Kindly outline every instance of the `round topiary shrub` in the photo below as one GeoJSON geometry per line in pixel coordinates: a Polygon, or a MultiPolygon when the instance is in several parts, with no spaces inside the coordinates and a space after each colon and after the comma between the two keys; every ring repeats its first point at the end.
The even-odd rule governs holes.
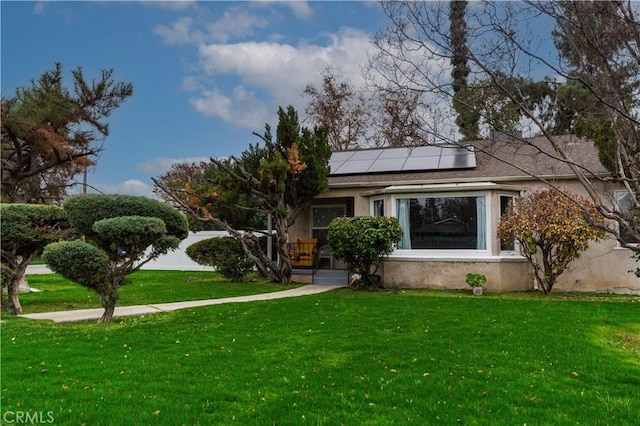
{"type": "Polygon", "coordinates": [[[248,258],[241,245],[235,238],[229,237],[215,237],[194,243],[186,248],[186,254],[195,262],[201,265],[214,267],[223,277],[236,281],[242,281],[247,273],[254,269],[254,263],[248,258]]]}

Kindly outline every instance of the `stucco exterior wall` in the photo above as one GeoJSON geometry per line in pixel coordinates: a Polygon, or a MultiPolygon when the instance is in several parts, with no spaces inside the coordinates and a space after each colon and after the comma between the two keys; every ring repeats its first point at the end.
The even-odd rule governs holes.
{"type": "MultiPolygon", "coordinates": [[[[491,252],[486,259],[466,259],[438,258],[437,252],[432,256],[403,259],[394,256],[384,264],[381,273],[384,285],[388,287],[425,288],[467,288],[464,278],[467,272],[483,273],[487,278],[487,291],[524,291],[533,289],[534,285],[529,265],[523,257],[513,255],[509,257],[500,252],[500,242],[496,235],[496,231],[500,216],[500,195],[514,196],[519,194],[513,191],[498,190],[489,192],[490,214],[489,236],[492,240],[491,252]]],[[[639,265],[631,258],[631,250],[620,248],[616,240],[608,239],[598,243],[592,243],[590,248],[563,273],[554,287],[554,291],[585,291],[628,292],[640,294],[640,279],[628,271],[636,269],[639,265]]],[[[364,195],[385,187],[377,186],[359,186],[350,188],[333,188],[318,198],[318,204],[330,203],[332,199],[353,197],[353,212],[355,216],[371,215],[371,199],[384,199],[385,215],[393,216],[392,194],[364,195]]],[[[291,229],[291,238],[308,238],[311,232],[310,210],[301,214],[296,223],[291,229]]],[[[533,190],[546,187],[543,183],[533,181],[505,180],[500,183],[533,190]]],[[[587,195],[581,185],[575,181],[565,180],[556,184],[582,196],[587,195]]]]}
{"type": "Polygon", "coordinates": [[[392,259],[385,261],[382,274],[383,285],[388,288],[395,288],[464,289],[470,289],[465,280],[466,273],[480,273],[486,276],[487,282],[484,286],[487,291],[504,292],[528,291],[533,289],[533,283],[529,276],[529,265],[523,259],[502,259],[475,260],[453,259],[449,260],[423,259],[410,259],[400,260],[392,259]]]}

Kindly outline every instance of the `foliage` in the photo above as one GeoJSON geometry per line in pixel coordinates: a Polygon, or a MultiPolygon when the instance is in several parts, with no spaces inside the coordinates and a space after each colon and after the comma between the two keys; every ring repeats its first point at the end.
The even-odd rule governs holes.
{"type": "Polygon", "coordinates": [[[95,246],[80,240],[66,241],[49,244],[45,249],[42,256],[47,265],[54,271],[60,272],[65,278],[92,290],[99,294],[104,294],[108,291],[106,287],[109,280],[109,258],[106,253],[95,246]]]}
{"type": "Polygon", "coordinates": [[[355,89],[349,81],[338,81],[336,76],[327,68],[322,75],[322,85],[318,88],[312,84],[305,85],[304,94],[311,98],[306,110],[307,115],[317,123],[324,126],[328,129],[328,141],[332,151],[339,151],[359,148],[362,140],[366,137],[368,122],[366,104],[363,94],[355,89]]]}
{"type": "MultiPolygon", "coordinates": [[[[185,189],[185,185],[201,185],[207,178],[207,173],[211,166],[209,162],[202,161],[198,163],[192,162],[181,162],[172,164],[170,170],[157,178],[158,182],[164,187],[169,188],[175,196],[179,197],[184,202],[188,198],[185,189]]],[[[211,230],[215,230],[220,229],[213,224],[201,221],[198,217],[192,214],[188,214],[187,217],[190,231],[211,230]]],[[[179,208],[179,204],[170,196],[158,186],[154,186],[153,191],[154,195],[167,203],[179,208]]]]}
{"type": "Polygon", "coordinates": [[[334,219],[328,227],[327,240],[331,248],[334,257],[345,262],[349,270],[361,275],[361,282],[364,287],[372,287],[375,283],[372,277],[376,272],[380,264],[393,250],[395,245],[402,238],[402,230],[397,219],[388,217],[342,217],[334,219]]]}
{"type": "Polygon", "coordinates": [[[30,86],[18,88],[14,96],[1,100],[2,176],[2,202],[49,203],[65,195],[66,189],[75,176],[94,164],[94,159],[102,150],[102,141],[109,135],[109,126],[104,120],[133,93],[132,84],[113,81],[113,70],[103,70],[98,80],[86,81],[80,66],[73,71],[73,91],[63,85],[62,65],[56,63],[54,69],[45,71],[37,80],[32,80],[30,86]]]}
{"type": "Polygon", "coordinates": [[[482,287],[482,285],[486,283],[486,276],[482,274],[476,273],[467,273],[466,276],[466,283],[471,287],[482,287]]]}
{"type": "Polygon", "coordinates": [[[14,314],[21,314],[21,308],[18,294],[20,282],[29,263],[41,254],[46,245],[71,236],[72,232],[65,213],[61,207],[51,205],[9,204],[0,204],[0,215],[2,222],[0,229],[0,238],[2,258],[2,286],[7,288],[9,307],[14,314]]]}
{"type": "Polygon", "coordinates": [[[236,281],[244,280],[244,276],[254,268],[254,264],[246,255],[241,245],[236,239],[229,237],[220,237],[199,241],[187,247],[186,254],[195,262],[199,264],[214,267],[222,275],[226,278],[236,281]]]}
{"type": "Polygon", "coordinates": [[[335,74],[333,70],[326,68],[322,75],[322,84],[318,87],[309,83],[302,94],[311,98],[305,111],[311,120],[326,127],[328,131],[328,139],[331,149],[335,151],[362,149],[367,146],[389,146],[393,147],[408,146],[418,146],[426,144],[416,117],[424,105],[420,104],[419,94],[408,90],[400,90],[394,87],[381,86],[379,90],[373,91],[353,85],[349,80],[335,74]]]}
{"type": "Polygon", "coordinates": [[[497,235],[504,240],[515,239],[519,245],[521,252],[529,261],[533,268],[534,279],[538,282],[544,293],[550,293],[554,284],[572,261],[580,257],[581,252],[587,250],[591,240],[597,241],[604,236],[602,231],[590,225],[584,216],[589,215],[592,221],[599,221],[603,220],[593,204],[576,194],[572,194],[568,197],[558,191],[546,189],[530,192],[514,199],[501,219],[497,235]],[[585,210],[582,206],[589,206],[585,210]],[[578,204],[572,200],[578,200],[578,204]]]}
{"type": "Polygon", "coordinates": [[[45,251],[43,258],[50,268],[64,277],[96,291],[105,310],[100,322],[110,322],[119,296],[119,287],[125,284],[125,277],[138,269],[147,262],[178,247],[180,242],[188,236],[188,227],[185,216],[172,207],[159,201],[141,197],[118,195],[100,195],[91,194],[68,197],[62,204],[71,225],[87,240],[49,246],[45,251]]]}
{"type": "Polygon", "coordinates": [[[327,128],[317,126],[312,130],[300,127],[297,112],[291,106],[286,109],[280,108],[278,112],[279,122],[274,139],[270,126],[266,124],[264,136],[253,133],[261,139],[262,144],[251,145],[239,158],[217,159],[211,158],[211,166],[206,173],[206,179],[184,185],[184,194],[178,193],[154,178],[154,183],[172,197],[184,210],[197,215],[203,220],[212,222],[238,240],[247,256],[266,277],[275,282],[291,283],[291,260],[287,244],[289,227],[293,224],[300,212],[306,209],[315,197],[327,189],[328,181],[330,149],[327,140],[327,128]],[[270,216],[273,224],[273,237],[276,242],[279,262],[274,264],[260,244],[260,237],[267,234],[263,226],[265,219],[270,216]],[[238,224],[243,225],[244,230],[236,229],[238,224]]]}
{"type": "MultiPolygon", "coordinates": [[[[546,146],[531,145],[569,169],[599,211],[607,220],[592,224],[618,239],[621,245],[634,251],[640,251],[640,246],[629,242],[620,229],[638,241],[640,236],[626,214],[612,205],[613,193],[601,186],[602,180],[617,183],[606,188],[624,187],[630,195],[633,208],[640,209],[640,124],[638,116],[640,105],[640,41],[637,36],[640,23],[640,8],[636,2],[554,2],[542,1],[520,2],[485,2],[466,9],[464,35],[455,25],[461,18],[462,5],[443,2],[382,1],[382,7],[390,22],[386,30],[374,38],[375,51],[370,56],[369,73],[372,82],[380,81],[396,90],[420,94],[418,104],[434,106],[415,117],[431,138],[439,142],[467,144],[450,131],[453,126],[452,106],[458,113],[457,118],[467,123],[479,122],[477,136],[486,137],[494,129],[517,137],[522,144],[530,144],[530,136],[542,136],[546,146]],[[600,166],[576,160],[563,140],[567,132],[593,140],[610,175],[605,177],[600,166]],[[540,49],[549,39],[554,41],[555,52],[542,54],[540,49]],[[463,62],[467,64],[466,87],[462,83],[463,69],[456,69],[463,62]],[[455,75],[443,71],[453,62],[455,75]]],[[[488,144],[483,149],[483,153],[515,166],[513,160],[488,144]]],[[[555,189],[559,187],[533,167],[524,171],[555,189]]],[[[472,138],[476,126],[469,126],[462,132],[465,139],[472,138]]]]}

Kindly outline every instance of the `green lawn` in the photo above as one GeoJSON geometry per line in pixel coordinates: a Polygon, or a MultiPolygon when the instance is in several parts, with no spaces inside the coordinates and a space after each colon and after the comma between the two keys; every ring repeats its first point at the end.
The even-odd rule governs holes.
{"type": "MultiPolygon", "coordinates": [[[[128,279],[129,283],[120,288],[120,299],[117,306],[122,306],[192,300],[220,298],[285,290],[292,287],[258,281],[259,285],[229,282],[214,272],[150,271],[144,270],[133,273],[128,279]]],[[[67,280],[56,274],[35,274],[27,276],[30,286],[42,291],[20,294],[20,299],[24,314],[55,311],[94,308],[101,308],[100,303],[96,293],[79,285],[67,280]]]]}
{"type": "Polygon", "coordinates": [[[525,295],[496,295],[477,297],[455,292],[355,292],[345,289],[325,294],[260,302],[218,305],[139,317],[116,318],[110,325],[91,323],[62,324],[5,317],[2,327],[2,411],[51,412],[56,424],[117,425],[221,425],[232,424],[403,425],[407,424],[558,425],[636,425],[640,408],[640,299],[631,297],[576,297],[525,295]]]}

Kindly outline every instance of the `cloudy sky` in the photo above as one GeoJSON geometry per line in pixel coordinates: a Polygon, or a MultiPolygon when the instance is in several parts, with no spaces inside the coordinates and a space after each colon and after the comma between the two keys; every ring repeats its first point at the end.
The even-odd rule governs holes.
{"type": "Polygon", "coordinates": [[[266,122],[275,127],[277,106],[294,105],[302,117],[308,100],[302,94],[305,84],[319,82],[323,70],[329,67],[355,84],[363,83],[361,69],[367,58],[371,36],[386,26],[387,21],[378,3],[353,1],[334,2],[312,1],[200,2],[183,1],[177,2],[143,1],[113,2],[92,1],[70,2],[23,2],[1,1],[1,70],[2,96],[10,96],[59,61],[63,66],[69,83],[71,70],[81,65],[87,78],[98,77],[101,69],[114,69],[116,80],[132,82],[135,94],[108,118],[111,131],[97,165],[88,175],[88,183],[106,193],[151,195],[151,177],[162,175],[174,161],[190,161],[239,154],[257,140],[252,131],[262,133],[266,122]]]}

